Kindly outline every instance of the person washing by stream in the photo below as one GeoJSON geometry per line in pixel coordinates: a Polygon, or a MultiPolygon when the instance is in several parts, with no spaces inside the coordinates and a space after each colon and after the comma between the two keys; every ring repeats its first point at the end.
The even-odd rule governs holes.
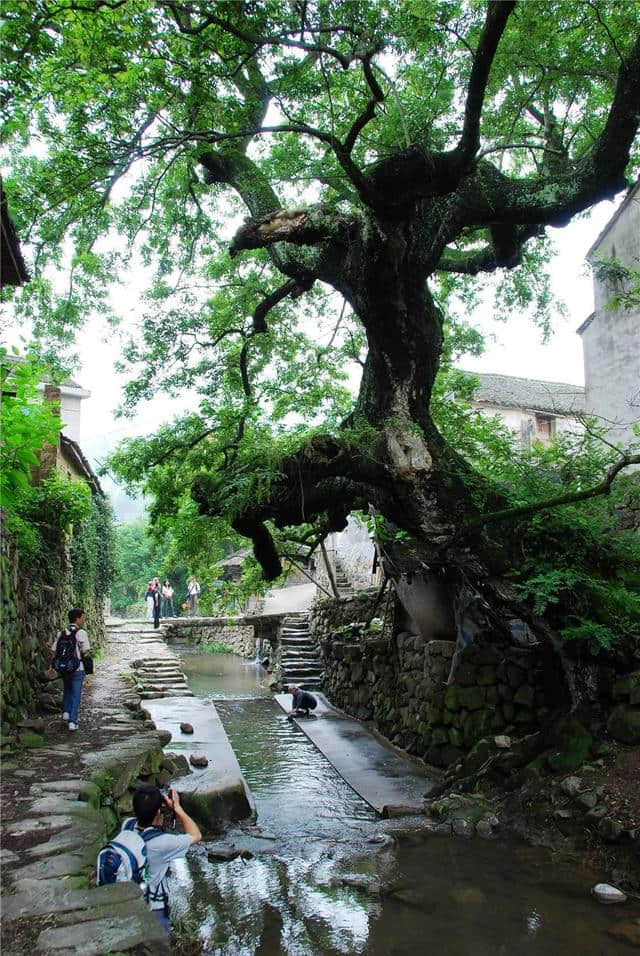
{"type": "Polygon", "coordinates": [[[317,707],[317,699],[310,693],[294,685],[290,685],[285,688],[285,693],[292,693],[292,708],[288,715],[290,718],[295,717],[310,717],[310,711],[317,707]]]}
{"type": "Polygon", "coordinates": [[[167,932],[171,933],[169,895],[168,870],[172,860],[184,858],[190,848],[201,840],[201,831],[195,822],[181,806],[179,796],[175,788],[170,788],[168,797],[157,787],[149,785],[140,787],[134,792],[132,802],[135,816],[124,821],[122,830],[135,830],[140,833],[146,845],[148,869],[146,897],[151,910],[167,932]],[[171,810],[184,830],[183,835],[162,830],[165,806],[171,810]]]}

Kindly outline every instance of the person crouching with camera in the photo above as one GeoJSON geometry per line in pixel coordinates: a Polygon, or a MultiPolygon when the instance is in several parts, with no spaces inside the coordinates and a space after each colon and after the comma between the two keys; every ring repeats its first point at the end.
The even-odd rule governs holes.
{"type": "Polygon", "coordinates": [[[170,861],[185,857],[190,847],[201,841],[201,832],[194,820],[185,812],[180,803],[179,795],[173,787],[166,791],[150,785],[140,787],[134,792],[132,801],[135,818],[126,819],[121,829],[137,829],[146,844],[148,870],[145,895],[150,908],[167,933],[171,932],[168,875],[170,861]],[[184,830],[184,834],[168,832],[163,829],[164,813],[168,807],[184,830]]]}

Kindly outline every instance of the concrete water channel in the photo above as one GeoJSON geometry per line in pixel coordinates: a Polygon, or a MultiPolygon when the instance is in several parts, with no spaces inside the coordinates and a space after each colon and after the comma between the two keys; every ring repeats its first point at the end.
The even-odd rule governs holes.
{"type": "MultiPolygon", "coordinates": [[[[447,956],[615,956],[632,950],[611,937],[608,930],[624,916],[593,901],[588,889],[600,878],[577,861],[558,861],[547,851],[498,839],[492,841],[456,839],[429,831],[424,816],[384,820],[351,788],[302,730],[289,721],[267,688],[266,675],[259,666],[232,655],[206,654],[195,648],[177,647],[192,692],[194,709],[213,701],[256,805],[257,823],[231,826],[221,840],[252,852],[252,858],[213,863],[209,858],[210,844],[202,843],[173,868],[174,917],[202,940],[205,952],[219,956],[333,956],[338,953],[398,956],[436,951],[447,956]]],[[[190,720],[190,701],[182,698],[180,720],[190,720]]]]}

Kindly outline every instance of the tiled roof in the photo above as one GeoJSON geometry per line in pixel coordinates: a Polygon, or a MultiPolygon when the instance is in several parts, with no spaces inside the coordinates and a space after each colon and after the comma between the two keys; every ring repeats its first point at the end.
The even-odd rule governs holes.
{"type": "Polygon", "coordinates": [[[504,375],[483,373],[467,373],[477,379],[479,384],[474,393],[474,401],[485,404],[567,415],[583,413],[585,409],[585,391],[583,387],[564,383],[536,380],[504,375]]]}
{"type": "Polygon", "coordinates": [[[77,442],[61,432],[60,435],[60,447],[64,455],[71,460],[82,474],[95,493],[105,498],[105,496],[98,478],[77,442]]]}

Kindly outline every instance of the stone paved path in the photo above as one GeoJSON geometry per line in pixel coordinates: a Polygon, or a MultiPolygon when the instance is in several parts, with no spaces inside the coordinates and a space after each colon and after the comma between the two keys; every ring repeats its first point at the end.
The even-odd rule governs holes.
{"type": "Polygon", "coordinates": [[[98,784],[105,767],[109,768],[112,788],[127,787],[132,774],[162,748],[168,736],[157,732],[139,709],[139,699],[129,674],[132,662],[141,658],[176,660],[166,645],[143,624],[110,634],[93,676],[86,679],[77,733],[70,733],[58,715],[43,718],[42,724],[21,732],[23,743],[39,743],[35,733],[43,736],[42,746],[9,748],[3,746],[0,791],[1,823],[2,951],[9,956],[28,954],[98,954],[133,950],[155,955],[169,952],[168,940],[133,884],[94,888],[95,858],[115,820],[114,810],[102,805],[105,797],[98,784]]]}

